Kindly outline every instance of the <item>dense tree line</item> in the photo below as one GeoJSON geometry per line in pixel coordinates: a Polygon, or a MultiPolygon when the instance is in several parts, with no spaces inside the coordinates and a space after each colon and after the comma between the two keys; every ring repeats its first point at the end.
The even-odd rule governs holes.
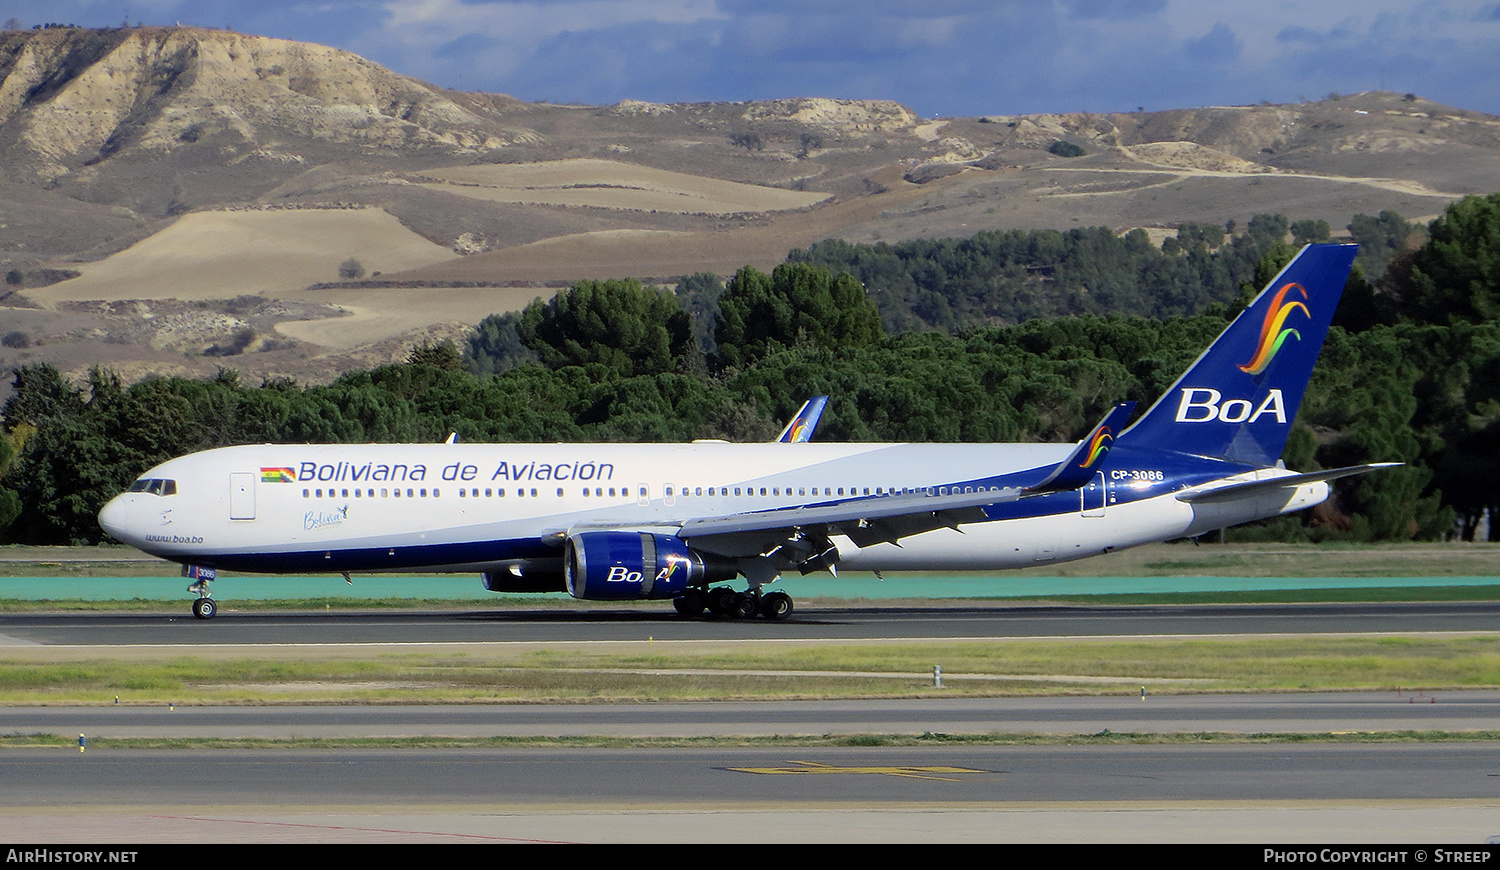
{"type": "Polygon", "coordinates": [[[832,240],[791,252],[789,260],[852,273],[861,281],[878,307],[887,331],[937,330],[956,334],[980,326],[1011,324],[1043,317],[1088,314],[1130,314],[1151,317],[1185,316],[1202,310],[1212,303],[1229,303],[1239,298],[1242,283],[1250,280],[1257,261],[1289,232],[1286,218],[1261,214],[1251,221],[1248,231],[1227,242],[1194,226],[1164,252],[1140,229],[1119,236],[1102,226],[1060,232],[1052,230],[983,232],[966,239],[922,239],[893,244],[864,245],[832,240]]]}
{"type": "MultiPolygon", "coordinates": [[[[1296,252],[1289,242],[1327,237],[1327,225],[1261,216],[1241,236],[1191,223],[1159,250],[1138,232],[1000,233],[895,247],[822,243],[766,275],[747,267],[722,284],[714,275],[689,276],[671,293],[628,281],[584,282],[552,299],[480,324],[463,350],[443,345],[417,347],[407,363],[348,373],[330,384],[304,387],[283,379],[249,387],[228,369],[211,379],[151,378],[130,385],[99,369],[79,386],[44,364],[17,370],[0,441],[0,533],[6,540],[42,543],[98,540],[95,514],[102,503],[154,463],[198,449],[255,442],[438,441],[455,432],[464,441],[675,441],[699,438],[767,440],[809,394],[833,397],[817,437],[824,440],[1073,441],[1117,401],[1152,402],[1223,328],[1253,285],[1268,278],[1296,252]],[[893,329],[889,295],[858,285],[888,271],[890,293],[904,293],[936,275],[1016,275],[1016,283],[940,291],[954,320],[893,329]],[[1161,296],[1129,314],[1098,312],[1092,299],[1109,297],[1128,309],[1144,275],[1161,296]],[[1048,296],[1065,301],[1071,314],[1033,317],[1018,313],[1048,296]],[[819,264],[812,252],[845,256],[839,272],[819,264]]],[[[1409,539],[1473,533],[1486,509],[1500,516],[1500,326],[1493,316],[1500,299],[1500,199],[1464,199],[1433,224],[1426,245],[1404,244],[1412,228],[1396,217],[1372,225],[1404,242],[1390,247],[1390,267],[1374,285],[1355,270],[1286,454],[1288,465],[1303,470],[1393,459],[1407,466],[1349,482],[1320,510],[1242,533],[1290,538],[1409,539]]]]}

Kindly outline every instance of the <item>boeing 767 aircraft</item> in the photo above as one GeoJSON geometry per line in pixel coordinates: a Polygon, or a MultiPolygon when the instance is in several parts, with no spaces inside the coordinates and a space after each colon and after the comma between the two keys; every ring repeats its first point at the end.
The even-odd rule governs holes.
{"type": "Polygon", "coordinates": [[[788,594],[767,588],[788,571],[987,570],[1082,558],[1304,509],[1328,498],[1330,481],[1384,464],[1295,474],[1279,460],[1357,250],[1352,244],[1307,246],[1145,414],[1126,428],[1134,403],[1118,406],[1078,445],[806,443],[786,432],[777,443],[249,445],[198,452],[154,467],[102,509],[99,523],[112,537],[185,566],[199,619],[215,615],[207,583],[220,570],[279,573],[477,572],[490,591],[565,591],[580,599],[672,599],[680,612],[785,618],[794,606],[788,594]]]}

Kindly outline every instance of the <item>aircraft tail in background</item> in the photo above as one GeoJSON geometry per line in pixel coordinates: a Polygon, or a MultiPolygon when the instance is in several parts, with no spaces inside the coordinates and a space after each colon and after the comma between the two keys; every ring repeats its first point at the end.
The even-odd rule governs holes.
{"type": "Polygon", "coordinates": [[[815,396],[804,403],[778,436],[777,441],[783,443],[804,443],[810,440],[828,401],[829,396],[815,396]]]}

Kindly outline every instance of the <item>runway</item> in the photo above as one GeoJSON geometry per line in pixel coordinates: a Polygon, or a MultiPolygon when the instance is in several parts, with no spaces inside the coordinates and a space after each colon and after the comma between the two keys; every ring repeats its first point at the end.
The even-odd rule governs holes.
{"type": "MultiPolygon", "coordinates": [[[[1487,741],[1389,743],[1116,745],[1079,738],[1080,745],[645,748],[236,750],[7,749],[0,767],[0,833],[13,842],[1000,842],[1441,843],[1475,845],[1500,832],[1500,756],[1487,741]]],[[[827,734],[1198,732],[1489,731],[1500,721],[1500,691],[1404,692],[901,700],[615,705],[492,705],[340,707],[33,707],[0,709],[0,732],[207,737],[647,735],[683,737],[827,734]]],[[[0,657],[116,654],[131,650],[240,653],[276,645],[290,654],[337,644],[375,652],[392,646],[633,641],[824,642],[1010,637],[1117,637],[1445,631],[1490,632],[1500,612],[1493,604],[1118,607],[844,608],[798,612],[795,622],[688,620],[643,611],[235,614],[204,623],[174,614],[0,616],[0,657]]]]}
{"type": "Polygon", "coordinates": [[[0,830],[11,843],[32,842],[642,842],[736,843],[785,842],[984,842],[1443,843],[1476,846],[1500,831],[1496,792],[1500,764],[1486,743],[1408,746],[1121,746],[754,749],[286,751],[7,751],[0,775],[0,830]]]}
{"type": "Polygon", "coordinates": [[[1103,732],[1161,734],[1309,734],[1345,731],[1378,732],[1421,731],[1482,732],[1500,730],[1500,690],[1406,691],[1253,695],[1217,694],[1154,696],[948,698],[670,703],[263,706],[38,706],[0,709],[0,733],[87,734],[95,738],[300,739],[351,737],[533,738],[599,737],[716,738],[847,735],[997,734],[1090,735],[1103,732]]]}
{"type": "Polygon", "coordinates": [[[1500,628],[1500,602],[1093,606],[1087,605],[979,605],[964,607],[831,607],[798,609],[789,621],[682,618],[662,607],[564,609],[543,607],[429,612],[242,612],[226,606],[213,621],[196,620],[186,610],[146,614],[112,612],[70,614],[26,613],[0,615],[0,646],[188,645],[198,648],[229,645],[342,644],[604,643],[618,641],[849,641],[981,638],[1110,637],[1425,632],[1489,632],[1500,628]]]}

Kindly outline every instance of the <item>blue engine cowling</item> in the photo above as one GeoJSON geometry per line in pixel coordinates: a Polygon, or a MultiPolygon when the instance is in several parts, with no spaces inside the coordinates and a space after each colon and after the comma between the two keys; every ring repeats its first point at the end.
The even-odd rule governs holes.
{"type": "Polygon", "coordinates": [[[567,590],[574,598],[596,600],[655,599],[675,598],[691,587],[732,579],[738,574],[733,561],[700,553],[689,548],[684,541],[674,536],[647,533],[605,531],[575,534],[567,540],[564,561],[564,577],[567,590]]]}

